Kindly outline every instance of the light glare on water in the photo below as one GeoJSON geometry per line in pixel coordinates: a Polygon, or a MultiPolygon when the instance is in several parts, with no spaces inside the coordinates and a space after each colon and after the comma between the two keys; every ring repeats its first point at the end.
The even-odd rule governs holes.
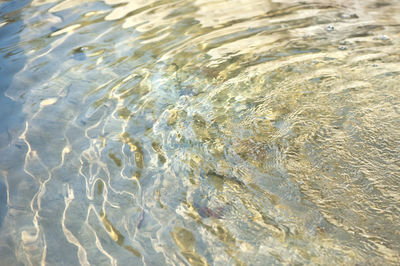
{"type": "Polygon", "coordinates": [[[400,160],[400,28],[400,3],[396,1],[243,1],[142,1],[124,0],[84,1],[33,0],[0,3],[0,78],[2,82],[0,101],[5,114],[0,121],[0,257],[5,265],[296,265],[398,265],[400,261],[400,160]]]}

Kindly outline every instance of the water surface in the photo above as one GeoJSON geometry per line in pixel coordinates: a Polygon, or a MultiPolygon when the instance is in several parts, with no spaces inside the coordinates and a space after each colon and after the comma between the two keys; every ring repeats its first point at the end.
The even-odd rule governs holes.
{"type": "Polygon", "coordinates": [[[0,257],[5,265],[325,265],[398,265],[400,261],[400,87],[400,3],[396,1],[270,1],[266,0],[196,1],[64,0],[6,1],[0,4],[0,102],[2,111],[0,123],[0,257]]]}

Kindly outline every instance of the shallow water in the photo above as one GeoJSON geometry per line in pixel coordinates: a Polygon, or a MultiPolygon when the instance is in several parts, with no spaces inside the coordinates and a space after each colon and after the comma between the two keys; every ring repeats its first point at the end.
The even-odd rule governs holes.
{"type": "Polygon", "coordinates": [[[31,1],[9,1],[0,3],[0,102],[2,110],[0,125],[0,255],[3,265],[236,265],[285,265],[300,264],[323,265],[398,265],[400,261],[400,82],[400,1],[373,1],[229,1],[132,1],[128,0],[80,1],[35,0],[31,1]]]}

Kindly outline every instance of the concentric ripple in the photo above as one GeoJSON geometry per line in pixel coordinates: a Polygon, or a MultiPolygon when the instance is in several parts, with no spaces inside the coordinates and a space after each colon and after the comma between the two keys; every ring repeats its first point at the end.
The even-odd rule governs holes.
{"type": "Polygon", "coordinates": [[[3,81],[0,99],[7,115],[0,126],[0,256],[5,265],[328,265],[398,265],[400,261],[400,160],[400,3],[396,1],[351,1],[233,0],[161,1],[106,0],[102,1],[54,0],[34,0],[30,2],[9,1],[0,4],[0,77],[3,81]]]}

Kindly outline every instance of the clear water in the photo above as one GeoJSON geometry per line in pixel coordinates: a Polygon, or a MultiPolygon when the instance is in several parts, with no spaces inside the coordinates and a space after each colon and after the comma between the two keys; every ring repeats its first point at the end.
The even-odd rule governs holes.
{"type": "Polygon", "coordinates": [[[54,0],[14,1],[0,2],[0,253],[1,265],[299,265],[399,265],[400,258],[400,2],[395,0],[379,1],[320,1],[216,0],[178,1],[106,0],[102,1],[54,0]]]}

